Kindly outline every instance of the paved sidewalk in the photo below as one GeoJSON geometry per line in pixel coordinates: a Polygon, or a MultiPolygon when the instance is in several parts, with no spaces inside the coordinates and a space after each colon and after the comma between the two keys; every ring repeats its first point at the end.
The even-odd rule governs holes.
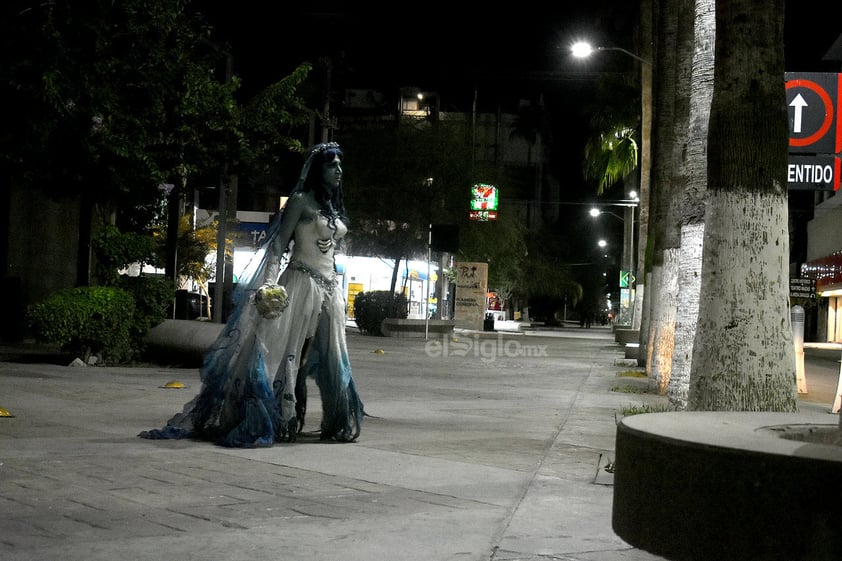
{"type": "MultiPolygon", "coordinates": [[[[611,530],[612,476],[605,467],[613,461],[616,414],[629,405],[666,405],[666,397],[615,391],[611,388],[645,388],[646,380],[616,376],[629,368],[609,329],[570,329],[554,332],[552,337],[501,333],[457,333],[456,341],[367,337],[348,331],[354,377],[368,413],[358,442],[351,444],[324,443],[311,433],[296,443],[261,449],[225,449],[205,442],[143,440],[136,434],[160,426],[199,390],[197,370],[164,368],[73,368],[58,365],[0,361],[0,406],[15,417],[0,417],[0,560],[6,561],[121,561],[164,560],[422,561],[478,560],[653,561],[660,558],[630,547],[611,530]],[[182,381],[186,389],[164,389],[169,381],[182,381]]],[[[318,391],[311,387],[307,428],[315,431],[319,423],[318,391]]]]}

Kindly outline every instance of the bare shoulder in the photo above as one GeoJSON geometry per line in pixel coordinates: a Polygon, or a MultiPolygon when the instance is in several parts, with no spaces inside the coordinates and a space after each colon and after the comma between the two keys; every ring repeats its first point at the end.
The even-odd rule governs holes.
{"type": "Polygon", "coordinates": [[[305,192],[298,192],[292,194],[285,204],[284,211],[287,216],[293,216],[297,217],[307,213],[315,204],[311,193],[305,192]]]}
{"type": "Polygon", "coordinates": [[[308,192],[299,191],[292,194],[287,201],[286,205],[291,207],[296,206],[309,205],[309,203],[312,199],[312,195],[308,192]]]}

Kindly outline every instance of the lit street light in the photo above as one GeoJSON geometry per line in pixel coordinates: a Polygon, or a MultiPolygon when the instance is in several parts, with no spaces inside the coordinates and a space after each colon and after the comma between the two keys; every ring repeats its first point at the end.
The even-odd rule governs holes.
{"type": "Polygon", "coordinates": [[[578,41],[571,46],[571,52],[574,57],[579,58],[586,58],[590,56],[595,52],[604,51],[619,51],[645,64],[651,64],[650,62],[633,53],[632,52],[620,47],[594,47],[585,41],[578,41]]]}
{"type": "MultiPolygon", "coordinates": [[[[570,46],[571,54],[577,58],[587,58],[596,52],[607,51],[618,51],[640,62],[641,82],[641,140],[642,150],[640,154],[640,186],[644,193],[648,192],[650,161],[650,155],[652,87],[652,63],[628,50],[620,47],[595,47],[585,41],[579,41],[570,46]]],[[[621,325],[633,325],[634,311],[635,288],[633,243],[634,229],[634,208],[640,204],[640,200],[635,192],[629,192],[629,200],[618,206],[625,206],[624,221],[624,246],[620,284],[621,291],[620,302],[620,312],[616,324],[621,325]]],[[[646,224],[640,224],[640,239],[641,247],[645,246],[646,224]]]]}
{"type": "MultiPolygon", "coordinates": [[[[621,297],[619,314],[617,320],[617,325],[631,325],[633,312],[632,305],[633,301],[634,271],[634,208],[638,205],[636,193],[631,192],[631,200],[614,203],[606,203],[615,206],[624,206],[624,218],[612,212],[594,207],[588,213],[595,218],[601,215],[606,214],[624,222],[624,235],[619,284],[621,297]]],[[[599,247],[604,247],[602,239],[599,247]]]]}
{"type": "Polygon", "coordinates": [[[609,211],[601,210],[597,208],[592,208],[589,212],[590,216],[597,217],[602,214],[607,214],[612,216],[620,220],[623,220],[623,218],[616,214],[609,211]]]}

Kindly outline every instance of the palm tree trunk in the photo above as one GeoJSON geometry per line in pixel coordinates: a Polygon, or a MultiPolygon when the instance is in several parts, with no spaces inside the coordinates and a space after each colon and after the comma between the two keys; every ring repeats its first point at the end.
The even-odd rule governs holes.
{"type": "Polygon", "coordinates": [[[685,0],[664,0],[659,7],[656,41],[657,65],[655,69],[655,118],[651,193],[649,234],[652,247],[652,271],[650,292],[653,296],[648,325],[642,337],[646,342],[647,369],[650,389],[664,394],[669,377],[675,309],[678,292],[677,230],[678,224],[675,202],[680,186],[676,147],[682,144],[682,116],[680,112],[680,91],[677,87],[681,81],[680,62],[678,55],[679,31],[685,0]]]}
{"type": "Polygon", "coordinates": [[[705,196],[707,179],[706,168],[706,149],[708,130],[708,121],[713,83],[713,43],[715,35],[714,0],[695,0],[694,48],[691,78],[689,129],[685,161],[686,181],[681,211],[681,236],[679,266],[679,293],[671,371],[667,393],[672,406],[680,410],[687,409],[692,352],[698,315],[704,229],[705,196]]]}
{"type": "Polygon", "coordinates": [[[634,275],[637,280],[635,286],[634,308],[632,316],[633,327],[644,334],[643,326],[644,315],[648,316],[645,305],[646,292],[645,287],[648,282],[647,247],[649,215],[651,155],[653,108],[652,90],[653,86],[653,66],[655,59],[653,35],[654,13],[653,0],[640,0],[640,56],[645,60],[652,61],[653,64],[641,64],[641,117],[640,136],[641,140],[639,149],[640,165],[638,229],[638,237],[637,254],[634,259],[635,265],[634,275]]]}
{"type": "Polygon", "coordinates": [[[394,265],[390,284],[389,311],[390,317],[396,317],[396,312],[395,295],[400,264],[401,260],[401,256],[394,257],[394,265]]]}
{"type": "Polygon", "coordinates": [[[686,211],[696,206],[687,204],[688,199],[694,199],[689,190],[690,180],[687,163],[694,78],[692,73],[695,49],[695,37],[696,13],[694,0],[677,0],[677,2],[665,2],[665,5],[677,4],[670,16],[676,18],[675,63],[672,133],[668,138],[669,146],[668,161],[663,174],[662,205],[665,214],[664,225],[656,242],[660,246],[662,259],[660,296],[657,300],[657,314],[652,325],[653,341],[652,362],[650,368],[650,387],[661,394],[666,394],[671,379],[678,321],[682,266],[689,266],[691,262],[682,253],[683,234],[691,235],[696,231],[692,228],[685,231],[683,227],[687,222],[686,211]]]}
{"type": "Polygon", "coordinates": [[[694,410],[791,411],[797,410],[797,390],[788,293],[789,242],[786,173],[788,131],[784,87],[784,47],[783,34],[784,0],[757,3],[752,0],[718,0],[716,6],[715,68],[708,148],[708,204],[706,213],[699,315],[693,351],[688,405],[694,410]]]}

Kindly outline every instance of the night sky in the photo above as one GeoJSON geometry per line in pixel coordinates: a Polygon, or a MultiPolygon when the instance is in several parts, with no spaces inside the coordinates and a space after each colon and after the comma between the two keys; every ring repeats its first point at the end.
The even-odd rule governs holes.
{"type": "Polygon", "coordinates": [[[634,19],[633,8],[589,10],[567,4],[515,13],[509,8],[503,13],[490,9],[472,14],[435,13],[419,6],[416,10],[351,9],[318,11],[299,7],[283,8],[283,15],[269,16],[266,8],[239,3],[236,14],[210,14],[211,20],[221,37],[230,37],[235,58],[235,71],[245,79],[244,87],[257,87],[287,75],[294,66],[304,60],[315,62],[320,56],[333,58],[338,85],[351,88],[393,90],[403,86],[417,86],[423,90],[439,92],[459,110],[465,99],[471,100],[474,88],[533,89],[536,82],[563,79],[567,70],[582,72],[581,63],[572,68],[565,46],[588,32],[598,42],[607,42],[609,37],[625,48],[633,49],[630,25],[634,19]]]}
{"type": "MultiPolygon", "coordinates": [[[[324,2],[312,8],[289,2],[280,10],[275,3],[250,0],[207,9],[206,13],[221,41],[230,40],[235,60],[235,72],[244,79],[244,88],[257,89],[287,75],[298,63],[329,56],[335,63],[337,86],[387,90],[405,86],[415,86],[451,97],[454,105],[460,106],[462,97],[470,99],[475,87],[530,91],[540,84],[587,80],[589,72],[622,71],[633,61],[620,53],[604,53],[586,65],[570,59],[566,47],[578,38],[589,38],[593,44],[622,47],[635,52],[634,24],[638,21],[636,2],[622,1],[559,2],[552,6],[516,11],[509,6],[504,12],[488,8],[472,13],[448,13],[447,9],[436,11],[416,3],[417,8],[351,7],[346,1],[341,9],[332,9],[324,2]]],[[[821,62],[821,58],[842,31],[842,24],[825,9],[836,2],[787,2],[785,41],[788,71],[840,71],[842,63],[821,62]]]]}

